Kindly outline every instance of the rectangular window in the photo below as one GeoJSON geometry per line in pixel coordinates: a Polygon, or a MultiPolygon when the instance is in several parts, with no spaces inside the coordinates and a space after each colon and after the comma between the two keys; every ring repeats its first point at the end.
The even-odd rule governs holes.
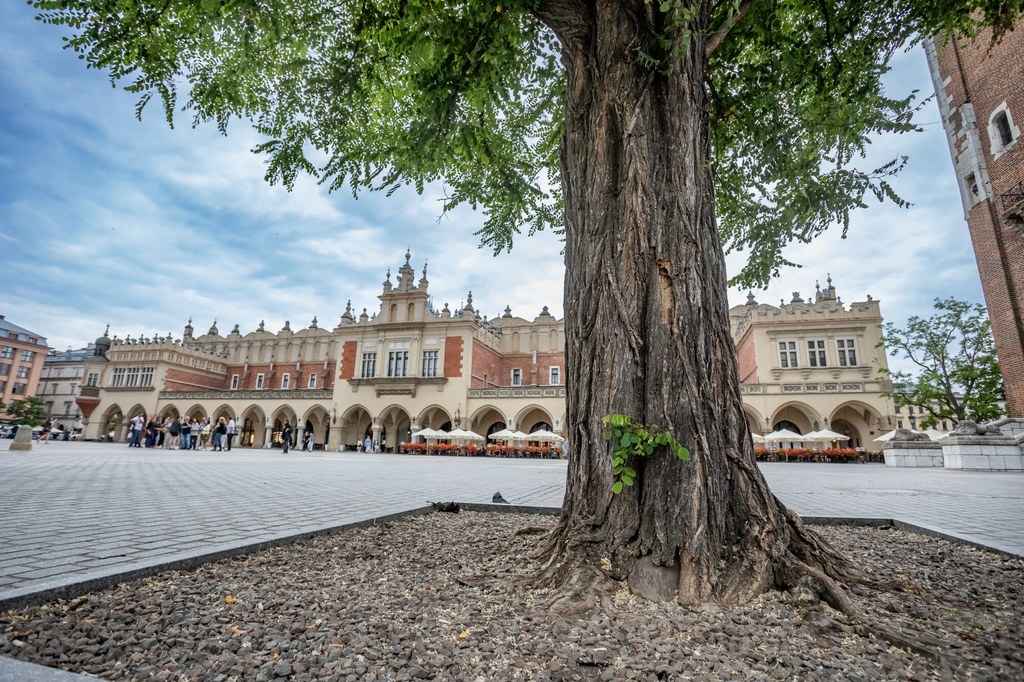
{"type": "Polygon", "coordinates": [[[89,373],[87,381],[87,386],[94,387],[98,386],[99,377],[98,373],[89,373]]]}
{"type": "Polygon", "coordinates": [[[129,367],[126,374],[125,385],[134,387],[139,385],[139,381],[141,373],[141,367],[129,367]]]}
{"type": "Polygon", "coordinates": [[[434,350],[423,351],[422,366],[422,377],[433,377],[437,376],[437,368],[439,351],[434,350]]]}
{"type": "Polygon", "coordinates": [[[140,386],[152,386],[153,384],[154,375],[155,367],[142,367],[140,375],[140,386]]]}
{"type": "Polygon", "coordinates": [[[14,383],[12,393],[14,395],[24,395],[26,392],[27,384],[21,383],[14,383]]]}
{"type": "Polygon", "coordinates": [[[798,367],[796,341],[783,341],[779,342],[780,364],[781,368],[794,368],[798,367]]]}
{"type": "Polygon", "coordinates": [[[260,390],[264,388],[264,381],[265,375],[262,373],[258,373],[256,377],[255,384],[255,389],[260,390]]]}
{"type": "Polygon", "coordinates": [[[9,359],[13,359],[14,355],[14,348],[7,346],[3,346],[5,347],[0,348],[0,358],[9,359]]]}
{"type": "Polygon", "coordinates": [[[840,366],[857,366],[857,360],[854,339],[840,339],[836,341],[837,347],[837,353],[840,366]]]}
{"type": "Polygon", "coordinates": [[[897,414],[901,414],[902,410],[902,408],[900,405],[896,405],[895,408],[895,413],[897,414]]]}
{"type": "Polygon", "coordinates": [[[126,370],[123,366],[119,368],[114,368],[111,381],[111,387],[120,387],[125,385],[125,376],[126,370]]]}
{"type": "Polygon", "coordinates": [[[560,384],[560,367],[556,366],[552,366],[549,370],[549,383],[552,385],[556,385],[560,384]]]}
{"type": "Polygon", "coordinates": [[[74,383],[70,383],[70,388],[68,392],[71,394],[75,394],[76,389],[78,384],[74,383]]]}
{"type": "Polygon", "coordinates": [[[286,373],[282,375],[281,385],[281,389],[286,389],[290,388],[290,373],[286,373]]]}
{"type": "Polygon", "coordinates": [[[24,350],[21,355],[21,361],[31,363],[34,358],[34,352],[30,350],[24,350]]]}
{"type": "Polygon", "coordinates": [[[948,422],[945,420],[943,420],[941,426],[942,424],[942,430],[944,431],[948,431],[948,422]]]}
{"type": "Polygon", "coordinates": [[[317,384],[317,376],[315,373],[311,373],[308,378],[307,388],[311,389],[315,389],[317,384]]]}
{"type": "Polygon", "coordinates": [[[807,342],[809,362],[811,367],[823,367],[827,366],[825,344],[825,340],[812,340],[807,342]]]}
{"type": "Polygon", "coordinates": [[[902,419],[898,419],[897,422],[897,428],[904,428],[904,424],[902,419]]]}
{"type": "Polygon", "coordinates": [[[511,385],[518,386],[522,384],[522,373],[521,369],[517,368],[511,370],[511,385]]]}
{"type": "Polygon", "coordinates": [[[72,401],[65,401],[64,404],[64,415],[70,415],[71,411],[72,403],[73,405],[72,401]]]}
{"type": "Polygon", "coordinates": [[[230,390],[237,390],[239,382],[239,374],[233,374],[231,378],[230,386],[230,390]]]}
{"type": "Polygon", "coordinates": [[[375,376],[376,366],[376,352],[368,352],[362,354],[361,372],[360,376],[363,378],[371,378],[375,376]]]}
{"type": "Polygon", "coordinates": [[[0,380],[0,394],[2,394],[6,389],[7,383],[8,382],[4,380],[0,380]]]}
{"type": "Polygon", "coordinates": [[[390,377],[403,377],[408,375],[409,342],[391,342],[387,345],[389,346],[387,376],[390,377]]]}
{"type": "Polygon", "coordinates": [[[10,372],[11,365],[4,363],[0,363],[0,376],[9,376],[10,372]]]}
{"type": "MultiPolygon", "coordinates": [[[[17,369],[16,376],[18,378],[27,379],[28,377],[30,368],[27,366],[19,365],[17,369]]],[[[57,384],[54,384],[55,389],[57,384]]]]}
{"type": "Polygon", "coordinates": [[[46,414],[50,416],[53,412],[53,408],[54,402],[52,401],[47,401],[45,404],[46,414]]]}

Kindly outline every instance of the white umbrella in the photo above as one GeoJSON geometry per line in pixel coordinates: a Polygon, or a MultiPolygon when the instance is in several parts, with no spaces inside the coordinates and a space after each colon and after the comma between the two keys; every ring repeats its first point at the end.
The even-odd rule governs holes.
{"type": "Polygon", "coordinates": [[[805,440],[823,441],[842,440],[850,440],[850,437],[827,429],[823,429],[818,431],[813,431],[803,436],[805,440]]]}
{"type": "Polygon", "coordinates": [[[764,443],[768,441],[764,436],[755,433],[751,433],[752,440],[756,443],[764,443]]]}
{"type": "Polygon", "coordinates": [[[435,438],[439,437],[439,433],[431,428],[425,428],[411,434],[414,437],[421,437],[425,439],[430,438],[435,438]]]}
{"type": "Polygon", "coordinates": [[[940,440],[950,435],[949,432],[943,432],[938,430],[934,428],[928,428],[922,432],[930,437],[934,441],[940,440]]]}
{"type": "Polygon", "coordinates": [[[492,440],[505,440],[503,441],[511,440],[514,436],[514,432],[509,430],[507,428],[496,432],[489,435],[488,438],[492,440]]]}
{"type": "Polygon", "coordinates": [[[516,430],[512,434],[510,438],[512,440],[529,440],[530,436],[520,431],[516,430]]]}
{"type": "Polygon", "coordinates": [[[553,442],[558,442],[564,440],[562,436],[548,430],[541,429],[528,435],[530,440],[553,442]]]}
{"type": "Polygon", "coordinates": [[[465,438],[468,440],[478,441],[482,441],[486,440],[485,437],[470,430],[462,431],[461,429],[461,437],[465,438]]]}
{"type": "Polygon", "coordinates": [[[801,442],[805,439],[802,435],[787,429],[783,429],[769,433],[764,436],[765,440],[771,442],[801,442]]]}

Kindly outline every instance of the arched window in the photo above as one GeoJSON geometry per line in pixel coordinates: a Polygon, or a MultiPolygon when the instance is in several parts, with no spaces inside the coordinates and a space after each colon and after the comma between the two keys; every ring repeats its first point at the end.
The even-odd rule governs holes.
{"type": "Polygon", "coordinates": [[[1012,113],[1005,100],[993,110],[989,118],[988,129],[992,155],[996,159],[1013,146],[1020,135],[1020,129],[1014,122],[1012,113]]]}
{"type": "Polygon", "coordinates": [[[999,112],[994,119],[996,130],[1000,144],[1004,147],[1008,146],[1013,141],[1013,137],[1007,115],[1005,112],[999,112]]]}

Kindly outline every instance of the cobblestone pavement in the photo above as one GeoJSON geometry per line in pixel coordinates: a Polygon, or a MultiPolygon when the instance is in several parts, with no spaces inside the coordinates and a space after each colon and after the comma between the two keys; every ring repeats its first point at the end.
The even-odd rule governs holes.
{"type": "MultiPolygon", "coordinates": [[[[32,452],[8,452],[9,439],[0,444],[0,603],[72,583],[98,580],[170,563],[415,509],[431,501],[489,502],[497,490],[514,505],[558,507],[565,491],[565,461],[292,452],[239,449],[226,453],[133,449],[120,445],[61,442],[35,446],[32,452]]],[[[803,516],[895,518],[1024,556],[1024,474],[958,472],[933,469],[897,469],[874,465],[772,463],[761,465],[776,495],[803,516]]]]}

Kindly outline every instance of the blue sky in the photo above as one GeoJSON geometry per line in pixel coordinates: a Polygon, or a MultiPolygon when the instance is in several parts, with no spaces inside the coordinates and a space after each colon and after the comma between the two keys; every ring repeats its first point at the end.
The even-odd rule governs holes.
{"type": "MultiPolygon", "coordinates": [[[[112,88],[104,74],[86,69],[74,54],[61,49],[61,28],[41,25],[25,3],[1,3],[0,8],[0,216],[0,260],[3,264],[0,315],[45,337],[54,348],[80,347],[100,334],[107,323],[118,337],[173,333],[177,338],[189,316],[200,334],[216,319],[222,335],[237,323],[245,334],[264,320],[272,332],[289,320],[293,329],[309,325],[315,315],[321,327],[334,327],[350,298],[355,309],[374,311],[386,269],[400,266],[409,247],[418,276],[425,259],[436,306],[458,305],[470,290],[482,315],[497,316],[509,304],[514,314],[531,319],[545,306],[561,316],[563,267],[560,241],[550,233],[520,239],[513,251],[496,257],[478,247],[474,235],[483,217],[463,209],[439,219],[439,192],[400,191],[391,196],[331,194],[304,178],[291,193],[263,181],[263,160],[248,151],[260,140],[246,125],[234,124],[224,138],[211,125],[193,130],[184,116],[172,131],[155,105],[139,123],[134,117],[135,96],[112,88]]],[[[773,305],[799,291],[806,299],[829,272],[844,302],[880,298],[885,319],[901,324],[911,315],[930,315],[933,298],[951,296],[982,302],[980,283],[936,105],[930,102],[918,118],[926,133],[876,140],[872,161],[908,154],[910,165],[894,184],[912,209],[876,204],[856,215],[845,241],[837,228],[812,244],[790,247],[786,256],[805,267],[787,269],[756,299],[773,305]]],[[[899,55],[890,82],[891,94],[932,90],[922,49],[899,55]]],[[[734,304],[745,301],[746,291],[729,292],[734,304]]],[[[740,254],[729,259],[732,272],[738,269],[740,254]]]]}

